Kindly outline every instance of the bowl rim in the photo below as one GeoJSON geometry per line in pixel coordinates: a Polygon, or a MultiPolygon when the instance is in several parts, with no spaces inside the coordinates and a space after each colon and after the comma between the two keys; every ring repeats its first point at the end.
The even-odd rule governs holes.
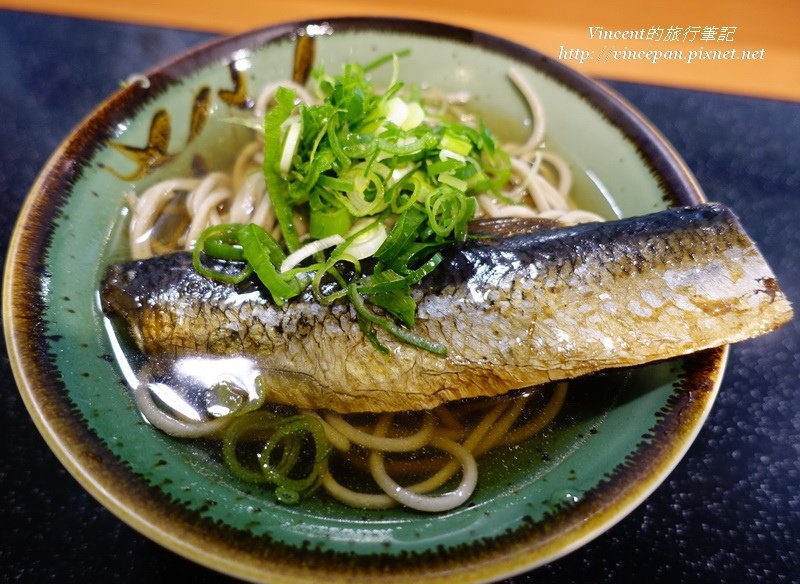
{"type": "MultiPolygon", "coordinates": [[[[205,42],[157,65],[146,73],[151,85],[146,91],[139,83],[127,86],[107,98],[72,130],[47,161],[28,193],[14,228],[6,260],[3,294],[4,333],[12,370],[25,406],[51,450],[72,475],[101,504],[144,536],[199,564],[227,574],[254,581],[264,580],[263,566],[241,562],[242,555],[218,556],[206,547],[202,527],[174,520],[174,514],[151,503],[147,506],[138,497],[136,489],[121,488],[116,475],[125,469],[88,428],[72,415],[53,364],[48,358],[47,343],[37,327],[45,302],[20,299],[20,291],[29,289],[42,275],[54,219],[69,196],[69,186],[115,126],[184,77],[220,61],[242,47],[257,47],[292,37],[312,25],[329,25],[334,33],[368,30],[389,31],[437,37],[478,46],[528,63],[592,104],[593,108],[615,125],[638,150],[640,158],[658,179],[667,200],[677,204],[695,204],[705,200],[701,188],[683,160],[652,123],[612,89],[535,50],[494,35],[454,25],[414,19],[357,16],[305,19],[277,24],[205,42]],[[30,263],[18,258],[34,258],[30,263]]],[[[683,416],[693,422],[675,430],[671,443],[660,447],[659,458],[645,479],[615,498],[612,506],[599,509],[586,524],[574,528],[568,544],[556,538],[535,551],[517,548],[501,558],[485,559],[470,570],[470,577],[477,582],[515,575],[557,559],[590,541],[624,518],[661,484],[690,447],[712,407],[721,382],[728,350],[724,347],[704,352],[696,364],[691,382],[703,386],[683,416]]],[[[310,575],[303,569],[270,575],[270,582],[295,582],[310,575]]],[[[449,581],[453,573],[446,571],[424,575],[426,581],[449,581]]],[[[359,573],[324,573],[334,581],[352,581],[359,573]]],[[[420,580],[420,573],[394,574],[386,580],[407,581],[420,580]]]]}

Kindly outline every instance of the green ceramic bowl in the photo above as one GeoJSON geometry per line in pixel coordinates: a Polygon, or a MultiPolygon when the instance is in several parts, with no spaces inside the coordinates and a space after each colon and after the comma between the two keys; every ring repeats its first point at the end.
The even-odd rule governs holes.
{"type": "Polygon", "coordinates": [[[5,333],[18,385],[29,411],[51,448],[80,483],[123,521],[168,548],[210,568],[253,581],[293,582],[302,580],[408,582],[495,580],[531,569],[567,553],[602,533],[636,507],[660,484],[690,446],[716,396],[726,353],[723,349],[605,376],[575,387],[558,424],[539,439],[492,457],[482,465],[480,484],[469,505],[435,516],[402,509],[371,511],[349,509],[320,497],[294,508],[275,503],[270,493],[234,480],[209,448],[170,438],[144,423],[134,406],[98,308],[97,289],[105,265],[118,254],[124,191],[173,173],[188,173],[196,153],[216,153],[221,160],[237,129],[221,122],[264,82],[290,77],[297,35],[316,36],[317,60],[332,70],[353,59],[365,62],[394,50],[412,49],[401,68],[403,80],[454,90],[470,90],[479,113],[509,139],[524,136],[528,111],[505,77],[512,64],[539,90],[547,115],[547,143],[567,155],[575,171],[578,202],[612,217],[634,215],[704,200],[699,187],[675,152],[644,118],[609,89],[527,48],[481,33],[433,23],[388,19],[356,18],[286,24],[205,45],[147,74],[148,82],[131,84],[104,103],[58,148],[30,192],[11,244],[4,290],[5,333]],[[154,131],[165,117],[171,122],[170,140],[160,143],[154,131]],[[149,155],[135,153],[150,142],[149,155]]]}

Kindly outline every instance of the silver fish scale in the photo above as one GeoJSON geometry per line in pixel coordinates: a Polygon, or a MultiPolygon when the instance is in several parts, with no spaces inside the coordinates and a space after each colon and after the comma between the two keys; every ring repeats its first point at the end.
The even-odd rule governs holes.
{"type": "Polygon", "coordinates": [[[167,256],[111,268],[102,293],[104,310],[125,320],[141,350],[151,354],[181,355],[195,353],[213,356],[248,355],[262,373],[271,400],[303,407],[328,408],[344,412],[426,409],[454,399],[495,395],[557,379],[572,378],[608,368],[640,364],[725,344],[768,332],[791,318],[792,310],[776,283],[770,269],[731,211],[719,205],[702,205],[613,222],[582,225],[498,238],[471,240],[450,246],[441,265],[412,291],[418,305],[417,333],[449,347],[445,358],[403,344],[379,329],[378,338],[390,348],[389,357],[378,352],[361,333],[354,310],[347,305],[320,306],[307,295],[277,308],[257,285],[244,290],[208,280],[193,272],[187,255],[167,256]]]}

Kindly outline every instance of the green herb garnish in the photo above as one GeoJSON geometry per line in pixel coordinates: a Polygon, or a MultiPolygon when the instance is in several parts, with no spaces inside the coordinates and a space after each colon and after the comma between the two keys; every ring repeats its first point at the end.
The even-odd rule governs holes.
{"type": "Polygon", "coordinates": [[[235,283],[254,272],[279,305],[310,287],[317,300],[326,303],[347,298],[358,314],[360,327],[374,344],[384,350],[375,333],[376,327],[406,343],[444,356],[447,348],[419,336],[413,331],[416,309],[410,288],[439,264],[443,245],[468,238],[468,223],[475,215],[479,193],[497,193],[510,177],[509,158],[485,127],[474,128],[429,114],[398,80],[399,55],[384,56],[365,66],[349,63],[337,77],[316,68],[312,73],[320,104],[299,104],[294,90],[280,88],[264,121],[264,177],[287,252],[266,231],[254,225],[210,227],[197,242],[194,261],[201,273],[235,283]],[[203,264],[203,255],[245,263],[243,270],[233,275],[212,270],[203,264]],[[369,71],[391,62],[394,71],[387,89],[380,93],[367,77],[369,71]],[[313,248],[303,248],[294,219],[295,212],[307,215],[313,248]],[[342,271],[343,263],[350,263],[352,268],[342,271]]]}
{"type": "Polygon", "coordinates": [[[223,437],[223,459],[235,475],[248,482],[270,484],[274,486],[276,498],[283,504],[297,504],[302,498],[310,495],[319,487],[328,467],[328,459],[332,449],[326,437],[322,424],[316,416],[302,413],[288,417],[280,416],[272,412],[260,410],[248,412],[238,417],[228,426],[223,437]],[[241,461],[237,446],[241,441],[266,436],[261,449],[253,461],[241,461]],[[310,463],[302,453],[309,450],[313,453],[310,463]]]}

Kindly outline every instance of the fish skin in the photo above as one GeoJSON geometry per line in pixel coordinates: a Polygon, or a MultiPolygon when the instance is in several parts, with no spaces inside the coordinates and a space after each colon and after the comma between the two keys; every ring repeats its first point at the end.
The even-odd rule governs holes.
{"type": "Polygon", "coordinates": [[[412,290],[418,305],[417,333],[449,347],[445,358],[400,343],[378,330],[379,339],[391,349],[388,356],[377,351],[363,335],[348,304],[320,305],[306,294],[278,308],[257,287],[237,288],[197,275],[188,254],[176,254],[110,267],[101,294],[105,314],[124,318],[140,349],[149,355],[166,357],[202,354],[223,356],[244,353],[256,359],[271,401],[343,412],[428,409],[455,399],[499,395],[515,389],[589,374],[603,369],[643,364],[747,339],[773,330],[792,318],[792,309],[766,262],[731,210],[718,204],[676,208],[641,217],[534,232],[508,237],[473,240],[449,246],[442,265],[412,290]]]}

